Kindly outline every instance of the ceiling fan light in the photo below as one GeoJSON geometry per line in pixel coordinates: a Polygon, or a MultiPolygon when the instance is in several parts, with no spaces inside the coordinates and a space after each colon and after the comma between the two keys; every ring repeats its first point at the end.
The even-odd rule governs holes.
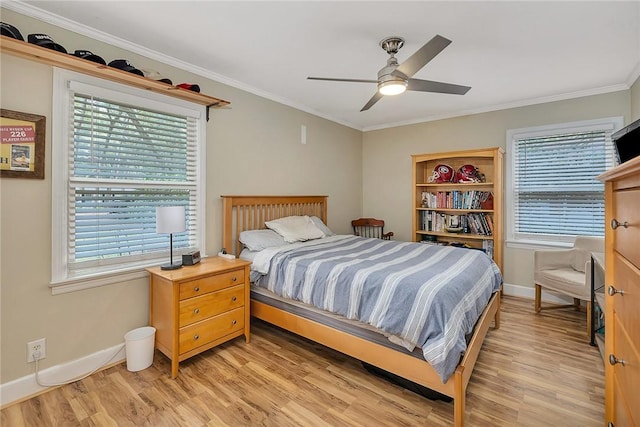
{"type": "Polygon", "coordinates": [[[407,82],[395,80],[388,81],[379,83],[378,88],[379,93],[383,95],[397,95],[402,93],[406,91],[407,86],[407,82]]]}

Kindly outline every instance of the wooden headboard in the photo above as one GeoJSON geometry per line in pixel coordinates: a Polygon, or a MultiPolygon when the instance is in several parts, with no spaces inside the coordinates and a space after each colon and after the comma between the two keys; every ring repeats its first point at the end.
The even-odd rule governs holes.
{"type": "Polygon", "coordinates": [[[326,225],[327,219],[327,196],[223,196],[223,246],[228,253],[238,256],[243,247],[239,241],[239,236],[242,231],[266,228],[264,222],[288,216],[299,215],[318,216],[326,225]]]}

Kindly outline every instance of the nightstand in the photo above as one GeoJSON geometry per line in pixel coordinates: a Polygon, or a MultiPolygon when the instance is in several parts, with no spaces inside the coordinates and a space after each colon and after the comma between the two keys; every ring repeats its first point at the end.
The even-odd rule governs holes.
{"type": "Polygon", "coordinates": [[[156,328],[155,347],[172,361],[171,378],[177,378],[179,362],[239,336],[244,335],[247,344],[250,340],[250,297],[249,270],[250,262],[236,259],[232,260],[220,257],[210,257],[193,266],[185,266],[177,270],[162,270],[159,266],[146,269],[150,275],[150,325],[156,328]]]}

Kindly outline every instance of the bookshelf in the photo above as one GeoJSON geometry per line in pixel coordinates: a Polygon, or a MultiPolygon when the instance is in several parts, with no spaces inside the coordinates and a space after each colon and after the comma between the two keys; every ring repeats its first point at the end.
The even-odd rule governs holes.
{"type": "Polygon", "coordinates": [[[502,271],[503,251],[503,163],[504,149],[492,148],[412,155],[413,173],[413,182],[412,235],[414,241],[438,244],[454,244],[483,250],[492,257],[502,271]],[[442,164],[450,166],[455,174],[462,165],[474,165],[484,177],[484,182],[468,182],[464,183],[448,182],[441,183],[429,182],[435,167],[442,164]]]}

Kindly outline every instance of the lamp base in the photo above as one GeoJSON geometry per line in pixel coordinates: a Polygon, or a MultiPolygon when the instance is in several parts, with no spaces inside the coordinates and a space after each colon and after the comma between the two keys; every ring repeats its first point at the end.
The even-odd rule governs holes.
{"type": "Polygon", "coordinates": [[[169,263],[161,265],[161,270],[174,270],[182,268],[182,263],[169,263]]]}

